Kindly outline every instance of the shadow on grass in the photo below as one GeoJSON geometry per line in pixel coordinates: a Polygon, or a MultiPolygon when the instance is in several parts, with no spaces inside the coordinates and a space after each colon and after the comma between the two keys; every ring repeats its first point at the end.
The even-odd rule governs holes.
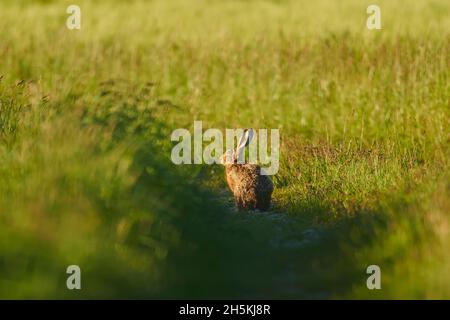
{"type": "MultiPolygon", "coordinates": [[[[382,263],[402,256],[404,249],[413,243],[420,228],[392,229],[392,222],[404,221],[383,208],[405,209],[404,202],[396,206],[386,205],[378,211],[360,211],[325,225],[311,223],[304,215],[326,216],[330,206],[320,202],[298,202],[296,209],[299,215],[287,214],[279,204],[269,213],[235,213],[223,198],[218,199],[217,190],[204,183],[211,175],[204,168],[195,166],[175,166],[169,159],[171,145],[167,128],[154,117],[159,100],[146,88],[131,90],[124,88],[113,94],[103,94],[95,105],[63,114],[57,113],[41,122],[23,114],[23,119],[31,119],[23,133],[18,129],[17,138],[1,151],[3,167],[16,170],[1,170],[0,205],[3,211],[0,227],[0,296],[7,298],[287,298],[328,298],[352,293],[352,287],[365,285],[367,265],[382,263]],[[393,230],[400,230],[407,239],[398,245],[389,246],[390,252],[385,254],[382,247],[372,255],[363,253],[375,246],[378,240],[393,230]],[[65,285],[67,265],[76,264],[81,266],[83,291],[68,291],[65,285]],[[129,91],[138,93],[130,97],[129,91]]],[[[211,174],[223,185],[221,168],[211,168],[211,174]]],[[[12,105],[13,110],[23,110],[17,105],[12,105]]],[[[11,118],[11,126],[18,124],[11,118]]],[[[39,112],[33,109],[24,112],[39,112]]]]}

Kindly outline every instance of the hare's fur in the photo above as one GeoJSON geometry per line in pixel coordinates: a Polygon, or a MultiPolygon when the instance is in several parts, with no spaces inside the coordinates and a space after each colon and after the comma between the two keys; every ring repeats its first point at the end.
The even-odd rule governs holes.
{"type": "Polygon", "coordinates": [[[273,184],[269,177],[265,175],[261,175],[261,169],[258,165],[252,164],[239,164],[235,161],[231,164],[225,164],[225,170],[227,183],[234,195],[236,206],[238,210],[253,210],[257,209],[263,211],[269,210],[273,189],[273,184]]]}

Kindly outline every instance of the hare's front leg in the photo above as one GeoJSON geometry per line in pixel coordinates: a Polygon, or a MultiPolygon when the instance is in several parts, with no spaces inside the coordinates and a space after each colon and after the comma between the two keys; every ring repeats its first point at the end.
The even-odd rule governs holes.
{"type": "Polygon", "coordinates": [[[242,198],[243,197],[237,196],[235,196],[235,202],[236,208],[240,211],[244,210],[244,202],[242,198]]]}

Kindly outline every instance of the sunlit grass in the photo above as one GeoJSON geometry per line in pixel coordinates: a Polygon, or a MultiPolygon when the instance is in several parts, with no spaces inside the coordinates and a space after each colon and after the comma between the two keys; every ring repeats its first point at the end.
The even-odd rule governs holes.
{"type": "Polygon", "coordinates": [[[0,9],[0,253],[0,298],[202,297],[311,298],[448,298],[449,247],[448,184],[450,75],[450,8],[446,1],[378,1],[382,11],[382,31],[368,31],[365,25],[367,1],[81,1],[82,30],[70,32],[65,26],[67,1],[2,1],[0,9]],[[280,172],[275,176],[274,210],[277,217],[231,215],[220,166],[174,166],[170,161],[170,130],[181,127],[192,130],[193,120],[202,120],[205,127],[226,128],[245,127],[280,128],[282,144],[280,172]],[[79,263],[83,271],[83,291],[71,292],[65,288],[66,266],[79,263]],[[371,264],[381,265],[382,291],[367,291],[365,268],[371,264]],[[308,245],[292,245],[306,240],[308,245]]]}

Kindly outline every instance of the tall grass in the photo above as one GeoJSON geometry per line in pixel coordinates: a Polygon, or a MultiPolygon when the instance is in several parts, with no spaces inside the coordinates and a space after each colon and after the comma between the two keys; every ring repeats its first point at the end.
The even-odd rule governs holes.
{"type": "Polygon", "coordinates": [[[2,1],[0,9],[0,261],[0,298],[208,297],[305,298],[448,298],[449,199],[448,160],[449,153],[450,41],[449,5],[444,1],[378,1],[382,11],[382,31],[369,31],[365,26],[367,2],[349,0],[336,2],[324,1],[81,1],[82,30],[70,32],[65,26],[67,1],[2,1]],[[282,143],[280,172],[275,176],[274,213],[234,215],[220,166],[174,166],[170,160],[170,131],[180,127],[192,129],[193,120],[202,120],[205,127],[228,128],[241,127],[280,128],[282,143]],[[67,291],[65,268],[72,263],[82,268],[82,291],[67,291]],[[382,269],[382,291],[366,289],[366,266],[377,263],[382,269]]]}

